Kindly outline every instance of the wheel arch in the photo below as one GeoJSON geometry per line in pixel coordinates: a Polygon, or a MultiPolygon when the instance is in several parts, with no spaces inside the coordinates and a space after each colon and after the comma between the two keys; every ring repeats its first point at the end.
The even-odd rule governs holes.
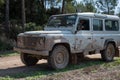
{"type": "Polygon", "coordinates": [[[110,42],[111,43],[112,43],[116,49],[116,41],[115,43],[114,39],[107,39],[104,44],[104,50],[110,42]]]}
{"type": "Polygon", "coordinates": [[[62,43],[58,43],[54,44],[50,52],[54,49],[54,47],[58,45],[62,45],[66,47],[69,52],[70,55],[71,52],[69,43],[64,42],[62,43]]]}
{"type": "Polygon", "coordinates": [[[116,57],[120,57],[120,54],[118,49],[117,46],[116,42],[112,39],[108,39],[110,40],[106,40],[104,46],[104,50],[107,46],[107,44],[112,43],[114,46],[116,51],[115,56],[116,57]]]}

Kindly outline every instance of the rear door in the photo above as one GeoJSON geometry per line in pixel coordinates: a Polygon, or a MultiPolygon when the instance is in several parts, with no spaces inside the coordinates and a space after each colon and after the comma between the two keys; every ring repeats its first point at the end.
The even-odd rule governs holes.
{"type": "Polygon", "coordinates": [[[97,51],[100,51],[102,48],[104,44],[103,42],[104,40],[104,35],[105,37],[104,33],[105,35],[104,30],[104,26],[103,28],[104,24],[104,19],[98,18],[93,18],[92,21],[92,29],[93,43],[93,49],[97,51]]]}

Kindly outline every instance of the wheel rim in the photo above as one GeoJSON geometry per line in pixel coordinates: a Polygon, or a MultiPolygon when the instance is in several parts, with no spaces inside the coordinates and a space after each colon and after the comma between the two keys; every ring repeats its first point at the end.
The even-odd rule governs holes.
{"type": "Polygon", "coordinates": [[[110,61],[114,56],[115,52],[115,50],[113,45],[109,45],[107,49],[107,56],[110,61]]]}
{"type": "Polygon", "coordinates": [[[63,51],[59,52],[58,52],[56,56],[56,58],[54,58],[55,64],[57,68],[61,69],[65,67],[66,67],[66,66],[68,62],[68,55],[63,52],[65,51],[61,52],[63,51]]]}
{"type": "Polygon", "coordinates": [[[57,64],[62,64],[64,61],[64,57],[63,53],[58,53],[57,57],[56,55],[56,60],[55,60],[57,64]]]}

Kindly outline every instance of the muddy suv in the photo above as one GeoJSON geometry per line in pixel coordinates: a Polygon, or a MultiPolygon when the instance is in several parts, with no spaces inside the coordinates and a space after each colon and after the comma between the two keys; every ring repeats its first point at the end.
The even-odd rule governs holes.
{"type": "Polygon", "coordinates": [[[101,56],[104,61],[112,61],[115,56],[119,56],[119,52],[118,48],[120,45],[120,30],[119,25],[120,27],[119,20],[120,22],[119,17],[111,15],[107,15],[91,13],[77,13],[73,14],[65,14],[55,15],[51,16],[47,25],[44,29],[44,31],[32,31],[21,33],[18,36],[17,41],[17,45],[15,48],[15,50],[21,53],[21,59],[24,64],[28,66],[32,66],[36,64],[40,59],[47,59],[50,66],[55,69],[60,69],[65,68],[68,64],[70,62],[75,63],[78,61],[76,60],[82,57],[80,55],[84,56],[85,55],[99,53],[101,53],[101,56]]]}

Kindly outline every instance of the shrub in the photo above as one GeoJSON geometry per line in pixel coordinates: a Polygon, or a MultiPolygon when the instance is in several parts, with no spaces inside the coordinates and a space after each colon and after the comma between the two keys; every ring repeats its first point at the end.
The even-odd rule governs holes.
{"type": "Polygon", "coordinates": [[[25,27],[25,31],[29,31],[42,30],[43,28],[44,27],[34,24],[36,23],[30,22],[28,23],[27,23],[25,27]]]}
{"type": "Polygon", "coordinates": [[[0,41],[0,51],[12,50],[13,48],[13,47],[10,43],[5,41],[5,42],[1,40],[0,41]]]}

